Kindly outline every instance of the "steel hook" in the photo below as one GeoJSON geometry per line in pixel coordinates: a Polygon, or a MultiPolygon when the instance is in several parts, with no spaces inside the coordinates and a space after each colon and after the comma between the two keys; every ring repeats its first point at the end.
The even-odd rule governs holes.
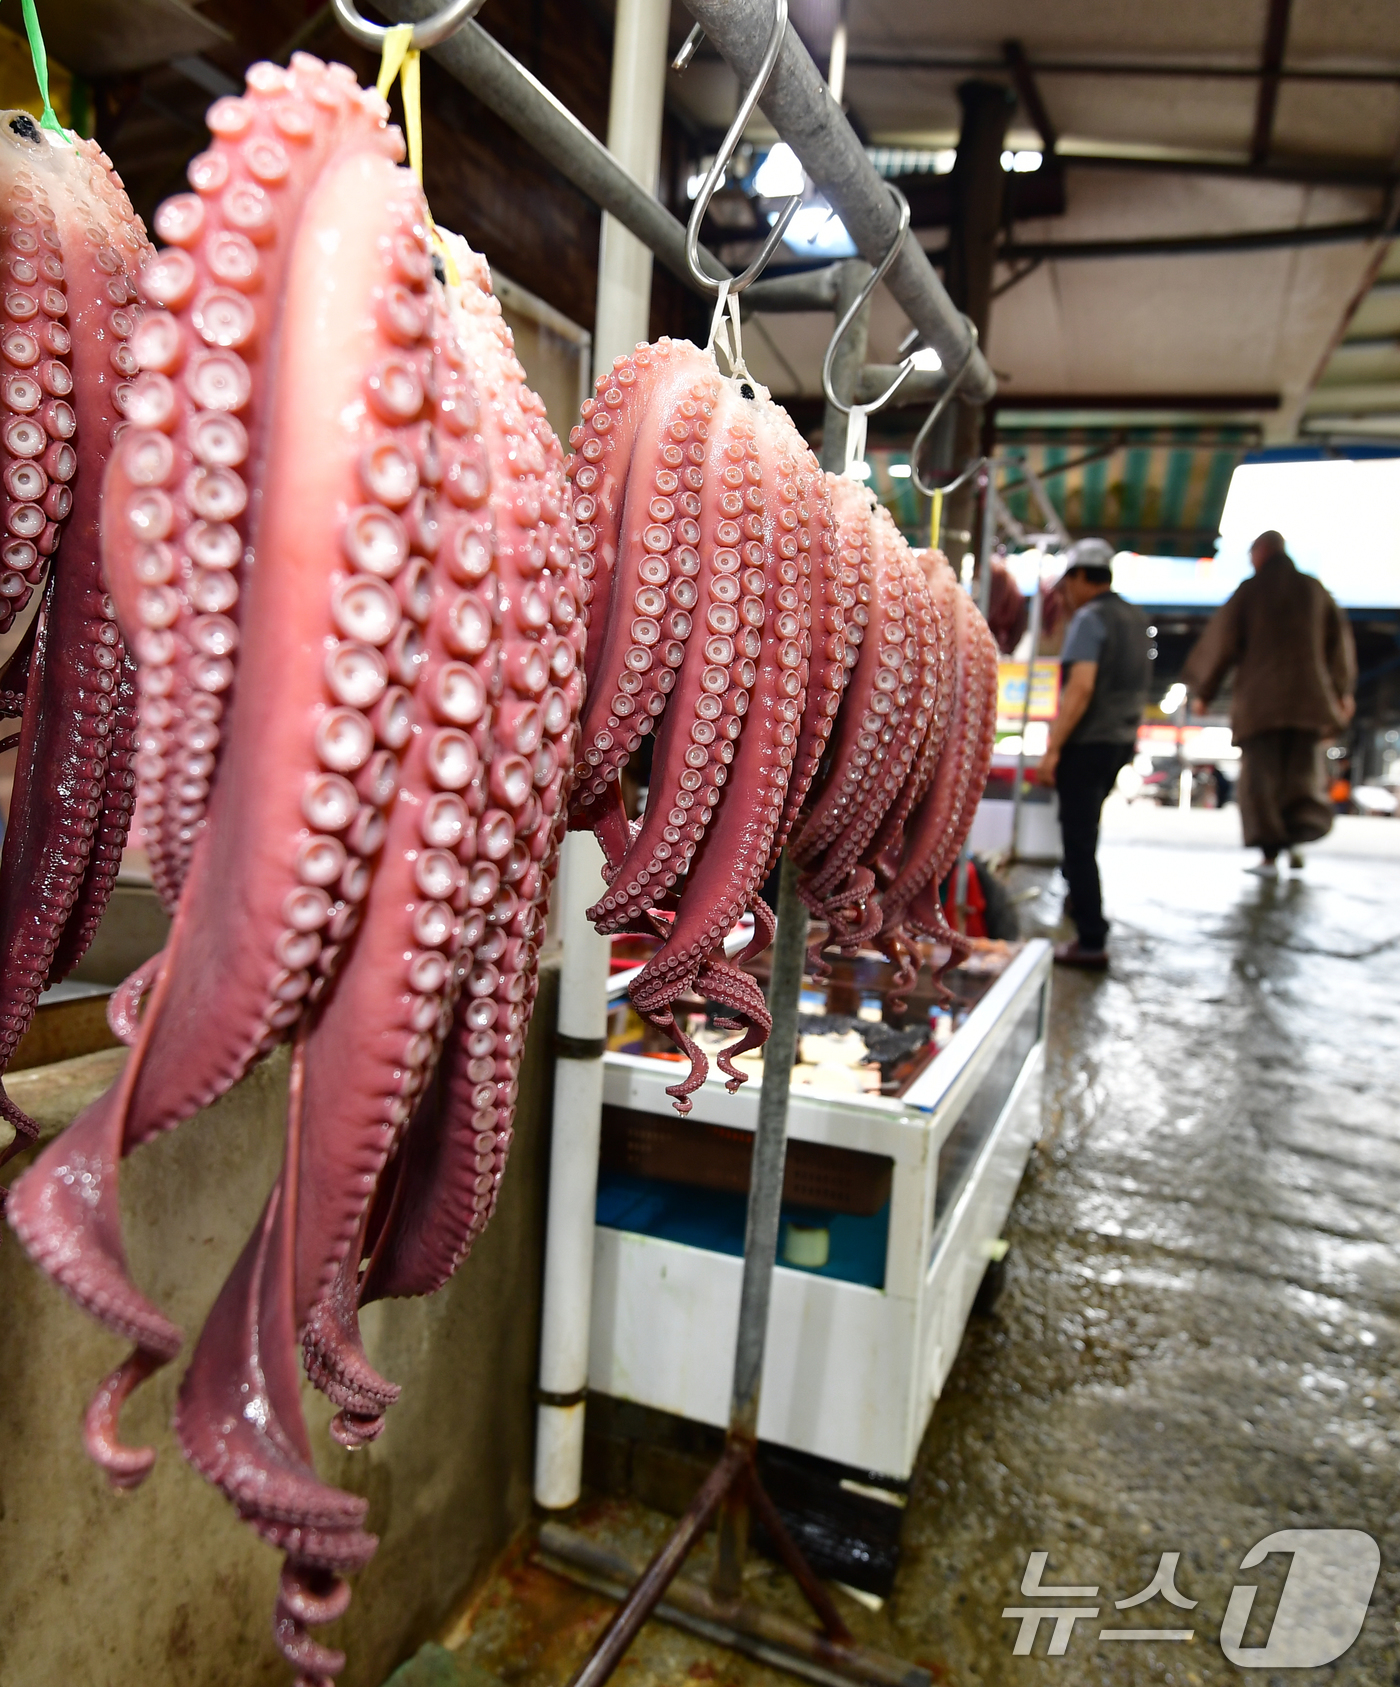
{"type": "MultiPolygon", "coordinates": [[[[440,44],[453,34],[479,10],[485,0],[449,0],[442,10],[430,17],[414,24],[412,42],[414,48],[424,50],[440,44]]],[[[390,29],[369,22],[361,16],[353,0],[332,0],[335,15],[342,28],[360,44],[375,50],[381,49],[390,29]]]]}
{"type": "MultiPolygon", "coordinates": [[[[949,492],[950,487],[937,488],[926,485],[919,475],[918,460],[924,444],[936,422],[954,396],[977,350],[979,337],[976,325],[964,315],[963,320],[969,332],[970,342],[967,353],[960,367],[936,402],[916,436],[910,451],[910,468],[912,481],[917,490],[927,496],[932,496],[938,491],[949,492]]],[[[952,487],[962,484],[961,477],[952,487]]]]}
{"type": "MultiPolygon", "coordinates": [[[[890,184],[889,191],[898,208],[898,228],[892,244],[838,325],[827,348],[822,369],[822,385],[827,402],[843,414],[850,415],[857,406],[842,401],[834,391],[831,378],[835,356],[842,340],[897,256],[909,227],[911,214],[908,201],[898,188],[890,184]]],[[[916,365],[912,355],[903,360],[892,383],[878,399],[859,408],[868,414],[879,410],[888,402],[916,365]]]]}
{"type": "MultiPolygon", "coordinates": [[[[773,71],[785,40],[788,11],[787,0],[775,0],[774,26],[759,70],[735,117],[695,199],[686,231],[686,260],[696,284],[713,296],[718,296],[722,283],[703,269],[700,263],[700,230],[711,200],[735,153],[744,130],[773,71]]],[[[740,294],[761,274],[784,237],[790,221],[802,203],[803,194],[793,195],[778,215],[755,260],[730,283],[730,294],[740,294]]]]}

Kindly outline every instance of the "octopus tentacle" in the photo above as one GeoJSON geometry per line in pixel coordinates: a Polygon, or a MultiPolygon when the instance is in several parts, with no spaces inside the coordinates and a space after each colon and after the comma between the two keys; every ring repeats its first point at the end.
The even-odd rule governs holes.
{"type": "Polygon", "coordinates": [[[505,642],[491,773],[491,795],[501,806],[483,816],[498,882],[472,890],[470,902],[485,917],[464,979],[442,1064],[439,1093],[420,1108],[401,1154],[391,1216],[381,1231],[364,1284],[364,1300],[433,1291],[453,1273],[494,1211],[510,1145],[521,1055],[538,981],[538,946],[566,819],[567,778],[577,751],[586,634],[578,575],[572,563],[562,454],[537,397],[526,387],[483,262],[458,236],[445,236],[466,284],[448,295],[472,376],[490,402],[483,412],[488,456],[503,470],[491,498],[505,642]]]}
{"type": "Polygon", "coordinates": [[[824,476],[814,456],[799,443],[800,516],[806,507],[811,524],[813,578],[811,585],[811,602],[813,651],[810,676],[783,816],[768,867],[770,871],[806,804],[827,748],[850,672],[846,662],[848,617],[855,604],[859,562],[859,544],[852,545],[852,528],[838,526],[827,487],[839,485],[835,477],[824,476]]]}
{"type": "Polygon", "coordinates": [[[38,618],[36,614],[30,620],[19,643],[11,653],[0,672],[0,718],[9,719],[20,718],[23,713],[29,672],[37,640],[38,618]]]}
{"type": "MultiPolygon", "coordinates": [[[[117,671],[101,810],[92,838],[86,870],[50,966],[49,984],[66,977],[89,948],[106,911],[130,833],[134,807],[135,777],[133,770],[136,709],[135,666],[123,653],[120,657],[104,641],[98,651],[109,651],[121,664],[117,671]]],[[[115,624],[105,621],[98,628],[99,641],[116,635],[115,624]]]]}
{"type": "Polygon", "coordinates": [[[737,1056],[763,1044],[771,1032],[772,1019],[761,989],[751,976],[725,960],[712,956],[697,972],[695,987],[699,994],[736,1014],[736,1019],[716,1019],[716,1025],[724,1029],[744,1027],[743,1037],[720,1052],[715,1061],[727,1078],[726,1087],[732,1094],[749,1076],[738,1071],[732,1063],[737,1056]]]}
{"type": "MultiPolygon", "coordinates": [[[[301,1135],[295,1124],[304,1100],[304,1027],[294,1044],[289,1102],[288,1153],[260,1222],[213,1307],[181,1385],[175,1416],[175,1429],[187,1458],[227,1494],[245,1521],[267,1542],[285,1553],[294,1582],[312,1571],[332,1575],[364,1566],[378,1543],[363,1527],[368,1502],[323,1483],[315,1475],[299,1400],[293,1296],[296,1207],[304,1176],[296,1150],[301,1135]]],[[[305,1621],[280,1598],[275,1633],[285,1657],[299,1668],[314,1649],[305,1621]]],[[[324,1652],[327,1667],[337,1655],[324,1652]]]]}
{"type": "MultiPolygon", "coordinates": [[[[927,733],[935,700],[936,664],[923,658],[933,645],[931,608],[921,574],[896,551],[891,576],[903,576],[904,638],[900,644],[897,621],[886,625],[881,637],[895,637],[878,652],[881,665],[899,661],[899,666],[884,666],[876,676],[876,686],[889,675],[896,683],[884,694],[893,705],[879,734],[879,744],[857,792],[855,808],[845,829],[827,848],[813,875],[813,887],[820,893],[842,882],[879,828],[880,823],[907,783],[915,757],[927,733]]],[[[879,693],[871,698],[872,714],[879,700],[879,693]]],[[[869,714],[861,724],[869,726],[869,714]]]]}
{"type": "MultiPolygon", "coordinates": [[[[50,572],[31,632],[11,816],[0,861],[0,1072],[29,1026],[40,990],[64,976],[86,950],[110,895],[124,809],[130,736],[128,668],[100,571],[98,530],[103,466],[119,418],[114,391],[130,368],[131,267],[144,249],[124,196],[95,148],[25,138],[8,129],[0,152],[12,197],[5,213],[6,325],[0,353],[10,370],[0,378],[0,397],[13,415],[0,421],[7,538],[0,547],[0,596],[18,581],[37,579],[62,532],[62,556],[50,572]]],[[[2,1160],[35,1134],[22,1113],[4,1098],[0,1109],[18,1132],[2,1160]]],[[[31,588],[4,597],[3,624],[31,588]]]]}
{"type": "MultiPolygon", "coordinates": [[[[761,533],[774,530],[794,538],[790,556],[780,544],[767,571],[759,565],[765,555],[755,538],[750,589],[764,591],[758,602],[763,630],[756,682],[736,748],[731,747],[732,779],[690,867],[670,936],[631,986],[633,1004],[680,1041],[672,1005],[695,984],[703,968],[723,966],[722,941],[742,913],[753,905],[782,815],[805,697],[811,648],[810,608],[786,608],[780,594],[799,583],[802,567],[797,558],[810,553],[810,526],[801,522],[796,466],[783,425],[775,424],[765,398],[730,401],[741,408],[732,430],[750,448],[761,478],[751,505],[761,533]],[[802,546],[783,518],[791,513],[808,545],[802,546]]],[[[727,1003],[749,1028],[740,1046],[756,1046],[751,1032],[762,1025],[750,996],[736,988],[727,1003]]],[[[696,1085],[695,1054],[689,1080],[668,1090],[682,1113],[690,1108],[689,1093],[696,1085]]],[[[727,1067],[732,1082],[744,1076],[727,1067]]]]}
{"type": "Polygon", "coordinates": [[[662,660],[679,666],[679,677],[667,707],[656,748],[647,812],[608,890],[590,914],[599,931],[625,930],[666,896],[687,871],[719,804],[759,673],[756,661],[763,649],[761,630],[767,617],[764,533],[764,475],[755,425],[733,383],[722,386],[706,446],[698,545],[677,551],[677,566],[694,569],[696,631],[685,641],[662,647],[662,660]]]}
{"type": "Polygon", "coordinates": [[[905,824],[933,780],[945,742],[952,710],[956,672],[954,594],[962,590],[950,567],[942,566],[932,582],[927,581],[929,613],[931,617],[930,639],[920,646],[925,668],[923,679],[925,690],[931,687],[934,698],[928,725],[911,773],[893,805],[889,809],[864,857],[884,886],[894,881],[903,851],[905,824]]]}
{"type": "MultiPolygon", "coordinates": [[[[118,1087],[87,1109],[17,1183],[10,1220],[31,1254],[78,1301],[106,1323],[168,1333],[129,1281],[117,1237],[116,1182],[120,1156],[214,1100],[295,1023],[335,969],[341,946],[357,924],[384,811],[394,795],[408,720],[404,687],[388,685],[391,659],[403,675],[417,670],[417,627],[400,603],[418,589],[422,571],[404,567],[407,541],[397,514],[418,488],[420,435],[363,404],[364,316],[335,280],[347,262],[420,289],[430,273],[419,191],[378,149],[367,147],[332,162],[307,202],[287,280],[288,312],[309,328],[279,344],[258,564],[249,574],[240,692],[211,805],[211,825],[199,840],[136,1046],[118,1087]],[[64,1178],[75,1154],[91,1169],[83,1195],[64,1178]],[[323,671],[300,659],[308,643],[325,651],[323,671]],[[340,236],[328,252],[316,237],[331,228],[340,236]],[[331,463],[325,463],[325,440],[341,441],[331,463]]],[[[143,688],[164,669],[142,661],[143,688]]]]}
{"type": "MultiPolygon", "coordinates": [[[[675,349],[683,355],[694,350],[685,342],[674,342],[664,335],[655,345],[639,345],[634,352],[616,357],[612,369],[596,378],[597,399],[584,405],[580,424],[571,431],[570,442],[576,452],[566,467],[575,491],[573,507],[580,601],[592,623],[601,629],[611,617],[612,581],[622,539],[625,500],[637,432],[650,403],[655,382],[664,377],[675,349]]],[[[599,639],[587,653],[585,669],[588,691],[594,691],[602,643],[599,639]]],[[[678,449],[670,466],[679,474],[686,459],[678,449]]]]}
{"type": "Polygon", "coordinates": [[[859,625],[862,609],[868,617],[838,721],[830,768],[792,848],[802,868],[807,900],[828,920],[827,937],[813,939],[814,950],[832,942],[850,951],[880,925],[867,905],[875,876],[856,864],[897,793],[926,730],[934,697],[920,672],[920,636],[928,636],[927,597],[919,572],[905,562],[906,547],[885,510],[856,503],[843,487],[833,489],[845,523],[864,526],[861,574],[853,620],[859,625]]]}
{"type": "Polygon", "coordinates": [[[109,1027],[118,1038],[129,1047],[134,1046],[139,1036],[142,1002],[152,987],[165,961],[166,951],[162,949],[139,966],[115,989],[109,998],[106,1014],[109,1027]]]}
{"type": "MultiPolygon", "coordinates": [[[[676,679],[676,650],[689,640],[700,595],[697,585],[701,468],[720,382],[713,360],[685,342],[675,344],[644,392],[649,401],[636,429],[649,447],[632,455],[612,575],[608,609],[587,657],[588,696],[581,724],[575,809],[585,811],[603,796],[634,749],[665,708],[676,679]]],[[[610,410],[630,401],[615,384],[584,406],[585,427],[611,423],[610,410]]]]}
{"type": "MultiPolygon", "coordinates": [[[[361,1347],[354,1310],[371,1196],[409,1118],[447,1032],[462,974],[486,930],[489,906],[501,891],[500,863],[515,845],[506,814],[490,807],[493,768],[490,700],[502,686],[504,602],[492,563],[499,539],[488,497],[493,479],[484,402],[439,289],[434,330],[435,445],[449,492],[436,506],[434,560],[423,608],[423,661],[399,783],[351,965],[319,1013],[308,1043],[302,1198],[297,1219],[296,1315],[311,1378],[342,1410],[336,1437],[356,1445],[371,1438],[399,1390],[373,1373],[361,1347]]],[[[516,746],[515,779],[532,777],[516,746]]]]}
{"type": "Polygon", "coordinates": [[[928,934],[952,953],[967,953],[967,943],[948,928],[938,897],[938,887],[956,860],[972,824],[976,806],[990,763],[996,716],[996,648],[985,622],[967,594],[959,590],[952,597],[957,663],[953,707],[942,754],[933,781],[908,821],[904,854],[898,873],[882,894],[883,931],[892,941],[908,926],[928,934]]]}
{"type": "MultiPolygon", "coordinates": [[[[395,161],[403,156],[401,139],[384,122],[388,107],[371,91],[361,92],[346,71],[298,53],[288,71],[267,63],[251,67],[246,95],[218,99],[207,114],[213,144],[188,167],[192,191],[165,201],[154,220],[157,234],[168,243],[145,269],[139,285],[149,307],[131,343],[135,363],[143,371],[127,398],[127,413],[137,429],[114,466],[110,496],[127,517],[104,528],[104,560],[124,625],[149,671],[141,702],[137,816],[157,892],[172,909],[207,814],[209,790],[217,766],[249,555],[257,553],[260,503],[252,494],[266,472],[274,395],[267,383],[284,329],[284,283],[306,198],[335,150],[373,146],[395,161]]],[[[399,278],[386,278],[374,304],[390,343],[415,344],[422,331],[421,307],[399,278]]],[[[387,361],[381,399],[394,409],[398,368],[387,361]]]]}

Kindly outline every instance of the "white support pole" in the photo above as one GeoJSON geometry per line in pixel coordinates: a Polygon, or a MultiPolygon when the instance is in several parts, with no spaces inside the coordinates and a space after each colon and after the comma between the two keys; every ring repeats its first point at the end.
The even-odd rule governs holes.
{"type": "Polygon", "coordinates": [[[590,1049],[601,1045],[606,1036],[609,941],[594,931],[585,912],[603,891],[600,849],[591,833],[573,832],[566,835],[559,881],[563,951],[557,1032],[584,1057],[561,1056],[556,1060],[545,1256],[534,1495],[540,1505],[555,1510],[573,1505],[580,1493],[593,1269],[594,1229],[604,1064],[590,1049]]]}
{"type": "MultiPolygon", "coordinates": [[[[602,1103],[602,1050],[606,1035],[610,942],[593,931],[585,910],[604,893],[601,851],[590,833],[574,832],[565,838],[558,889],[563,950],[558,1029],[564,1047],[556,1063],[544,1280],[534,1496],[543,1508],[563,1509],[578,1501],[581,1485],[593,1266],[594,1224],[602,1103]]],[[[609,151],[649,193],[654,192],[659,166],[670,0],[619,0],[616,13],[608,138],[609,151]]],[[[648,337],[653,253],[610,214],[603,214],[594,345],[596,372],[610,368],[614,359],[648,337]]]]}
{"type": "MultiPolygon", "coordinates": [[[[607,149],[650,195],[655,193],[659,171],[670,8],[663,0],[618,0],[615,24],[607,149]]],[[[595,373],[610,368],[614,359],[648,338],[653,257],[650,249],[607,211],[602,218],[595,330],[595,373]]]]}

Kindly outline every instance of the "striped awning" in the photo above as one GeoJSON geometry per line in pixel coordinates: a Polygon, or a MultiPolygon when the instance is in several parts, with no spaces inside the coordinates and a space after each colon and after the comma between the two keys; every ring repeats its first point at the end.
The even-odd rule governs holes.
{"type": "MultiPolygon", "coordinates": [[[[1258,444],[1253,428],[1184,426],[1178,428],[1148,427],[1006,430],[998,437],[997,455],[1008,463],[998,481],[1009,512],[1029,529],[1038,530],[1044,524],[1016,463],[1026,462],[1041,479],[1052,502],[1072,536],[1099,535],[1117,547],[1162,555],[1211,555],[1232,474],[1244,455],[1258,444]]],[[[906,452],[873,450],[869,454],[874,489],[912,541],[927,543],[929,501],[914,490],[911,480],[890,471],[908,463],[906,452]]]]}

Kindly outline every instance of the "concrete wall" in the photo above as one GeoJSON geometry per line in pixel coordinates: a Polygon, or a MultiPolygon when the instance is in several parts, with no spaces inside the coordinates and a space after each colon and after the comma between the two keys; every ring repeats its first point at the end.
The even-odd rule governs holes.
{"type": "MultiPolygon", "coordinates": [[[[91,1389],[124,1351],[39,1277],[6,1229],[0,1240],[0,1676],[6,1687],[257,1687],[291,1680],[271,1641],[270,1621],[280,1556],[253,1538],[222,1497],[183,1463],[168,1424],[182,1365],[171,1366],[140,1391],[123,1416],[126,1439],[158,1446],[157,1469],[136,1494],[114,1495],[81,1451],[80,1419],[91,1389]]],[[[349,1615],[325,1636],[350,1654],[341,1687],[378,1687],[394,1666],[434,1633],[528,1515],[547,1150],[557,970],[546,969],[524,1065],[512,1160],[492,1224],[453,1282],[431,1300],[380,1304],[367,1310],[363,1328],[371,1362],[404,1389],[377,1444],[350,1455],[324,1433],[330,1410],[309,1387],[304,1400],[322,1475],[370,1499],[369,1527],[381,1536],[378,1555],[356,1582],[349,1615]]],[[[125,1234],[135,1279],[193,1337],[250,1230],[280,1161],[286,1062],[282,1054],[263,1064],[223,1101],[127,1161],[123,1175],[125,1234]]],[[[116,1049],[14,1075],[9,1093],[53,1134],[113,1079],[126,1053],[116,1049]]]]}

